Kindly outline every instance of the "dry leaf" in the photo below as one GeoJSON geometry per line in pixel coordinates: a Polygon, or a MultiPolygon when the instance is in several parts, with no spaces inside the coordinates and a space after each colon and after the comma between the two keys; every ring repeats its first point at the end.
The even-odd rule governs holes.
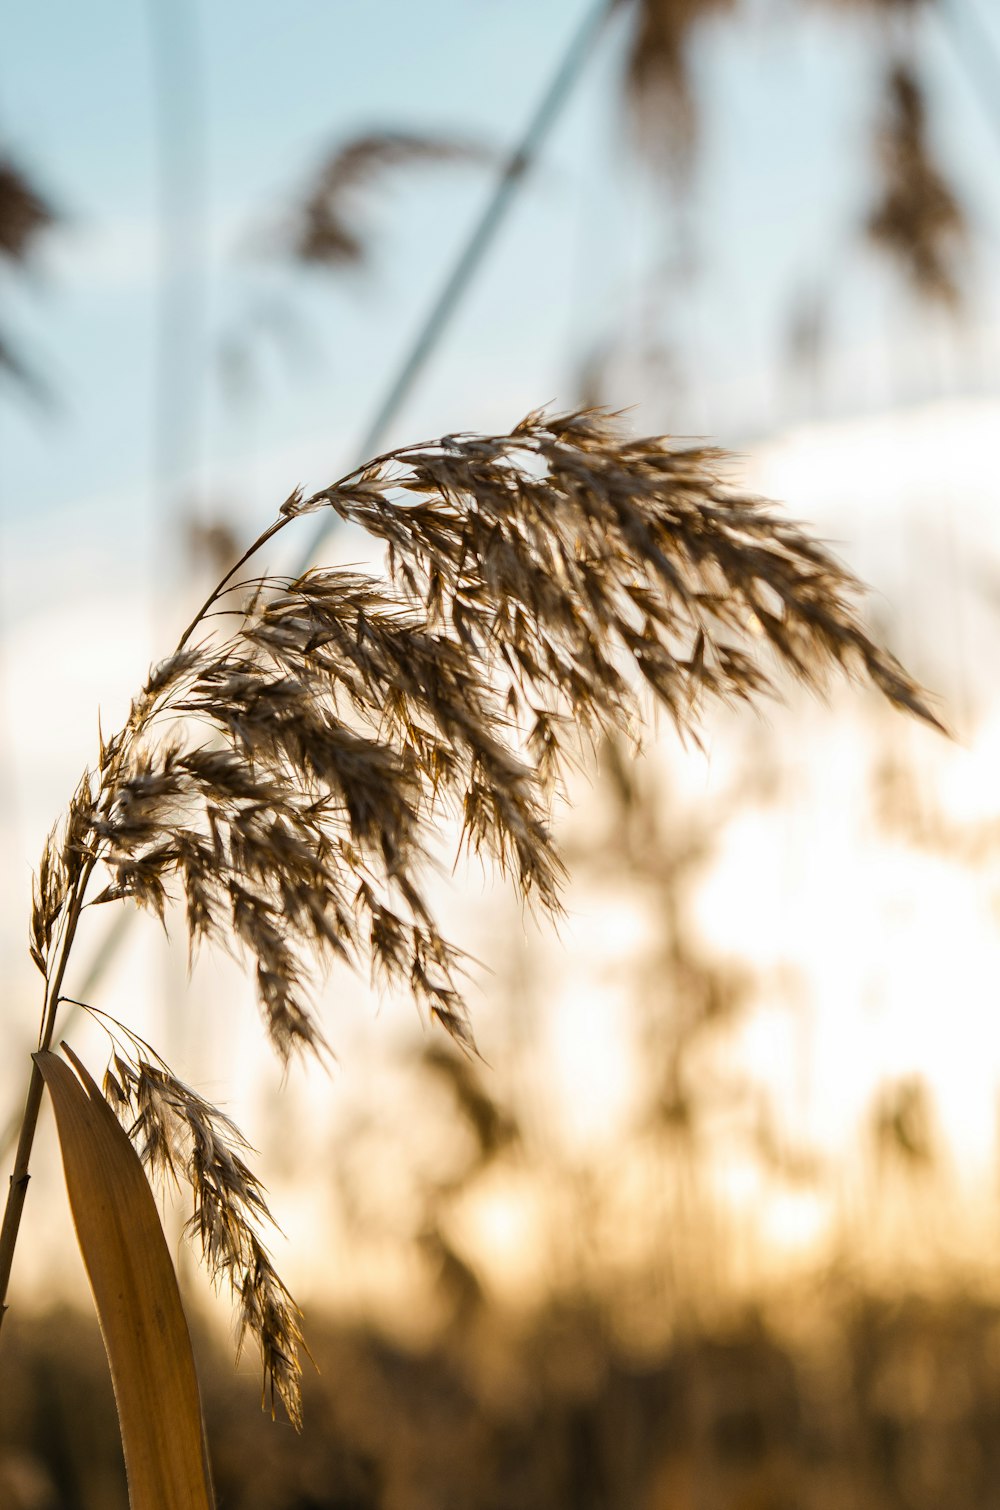
{"type": "Polygon", "coordinates": [[[52,1097],[72,1214],[95,1301],[112,1374],[124,1450],[131,1510],[210,1510],[214,1505],[194,1359],[176,1280],[152,1194],[135,1151],[85,1067],[64,1044],[77,1076],[55,1053],[43,1052],[34,1056],[52,1097]]]}

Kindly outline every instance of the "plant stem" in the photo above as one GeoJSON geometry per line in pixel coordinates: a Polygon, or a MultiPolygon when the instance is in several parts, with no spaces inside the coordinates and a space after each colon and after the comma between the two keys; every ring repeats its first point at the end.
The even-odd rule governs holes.
{"type": "Polygon", "coordinates": [[[7,1310],[6,1298],[16,1242],[30,1177],[29,1162],[44,1088],[42,1076],[37,1066],[33,1062],[17,1148],[0,1235],[0,1328],[7,1310]]]}
{"type": "Polygon", "coordinates": [[[175,648],[175,654],[183,650],[191,636],[205,616],[222,595],[227,586],[242,568],[263,545],[290,523],[293,516],[287,516],[278,519],[261,534],[248,548],[213,589],[182,633],[175,648]]]}
{"type": "MultiPolygon", "coordinates": [[[[16,1244],[30,1176],[29,1166],[45,1083],[37,1065],[33,1062],[0,1234],[0,1328],[7,1308],[6,1301],[16,1244]]],[[[86,889],[97,862],[96,854],[85,861],[76,882],[65,915],[65,927],[58,951],[55,972],[47,980],[38,1045],[41,1052],[50,1048],[61,998],[61,989],[83,906],[86,889]]],[[[175,653],[181,651],[206,615],[244,565],[268,542],[297,517],[290,513],[279,518],[258,537],[214,588],[180,636],[175,653]]],[[[393,453],[387,453],[381,460],[388,460],[393,453]]]]}
{"type": "MultiPolygon", "coordinates": [[[[605,25],[622,0],[595,0],[580,24],[516,146],[505,163],[490,200],[422,322],[412,344],[371,421],[360,449],[359,471],[390,428],[440,342],[503,223],[540,150],[570,96],[605,25]]],[[[83,986],[83,995],[88,996],[114,958],[127,932],[127,914],[107,935],[93,961],[83,986]]],[[[217,587],[181,636],[177,649],[184,646],[202,618],[247,558],[289,520],[281,520],[256,542],[217,587]]],[[[308,569],[332,524],[331,516],[322,517],[296,563],[291,574],[298,577],[308,569]]],[[[18,1128],[15,1120],[0,1131],[0,1159],[4,1156],[18,1128]]]]}
{"type": "MultiPolygon", "coordinates": [[[[10,1184],[0,1234],[0,1329],[7,1309],[6,1300],[16,1244],[30,1176],[29,1165],[43,1093],[43,1080],[37,1063],[33,1063],[10,1184]]],[[[86,889],[96,863],[96,858],[89,858],[80,872],[66,916],[66,924],[54,975],[47,981],[38,1050],[49,1050],[53,1038],[62,984],[83,905],[86,889]]]]}

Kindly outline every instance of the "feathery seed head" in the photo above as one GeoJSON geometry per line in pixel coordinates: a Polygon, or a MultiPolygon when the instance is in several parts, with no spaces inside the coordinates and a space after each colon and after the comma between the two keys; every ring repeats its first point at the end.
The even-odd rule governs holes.
{"type": "MultiPolygon", "coordinates": [[[[866,633],[856,612],[857,581],[819,544],[769,506],[726,487],[718,451],[626,436],[617,417],[597,410],[552,416],[537,411],[504,436],[456,436],[391,452],[308,498],[297,491],[244,560],[300,514],[328,507],[386,544],[387,577],[323,567],[293,579],[222,580],[171,656],[152,671],[122,731],[101,743],[98,769],[82,778],[61,830],[46,843],[35,884],[30,949],[47,980],[53,941],[78,909],[96,867],[107,879],[94,904],[129,897],[164,921],[172,895],[182,895],[191,945],[212,940],[251,959],[263,1020],[280,1057],[325,1047],[308,998],[317,963],[341,959],[409,992],[463,1046],[472,1041],[459,981],[463,958],[439,933],[425,886],[426,861],[444,817],[456,820],[463,844],[509,870],[521,894],[556,912],[563,873],[548,821],[551,795],[582,737],[637,730],[650,694],[683,733],[693,730],[704,697],[751,701],[771,686],[765,653],[815,687],[831,667],[866,676],[889,701],[936,725],[918,686],[866,633]],[[250,609],[233,604],[252,585],[250,609]]],[[[191,1226],[214,1277],[228,1277],[238,1302],[240,1331],[257,1335],[269,1384],[297,1420],[300,1318],[257,1236],[268,1211],[236,1128],[129,1034],[133,1052],[117,1054],[105,1090],[152,1169],[187,1181],[195,1195],[191,1226]]]]}

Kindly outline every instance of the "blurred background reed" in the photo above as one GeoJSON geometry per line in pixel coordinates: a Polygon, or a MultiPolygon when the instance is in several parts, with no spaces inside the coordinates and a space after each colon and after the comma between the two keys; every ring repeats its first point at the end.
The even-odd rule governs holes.
{"type": "MultiPolygon", "coordinates": [[[[206,956],[187,982],[185,953],[140,919],[109,939],[94,920],[88,977],[68,985],[153,1037],[179,1073],[224,1105],[251,1136],[284,1234],[279,1265],[304,1307],[318,1372],[305,1380],[305,1435],[258,1417],[253,1363],[232,1371],[224,1312],[178,1243],[184,1291],[196,1321],[220,1504],[251,1507],[685,1509],[994,1506],[1000,1473],[1000,1030],[998,698],[1000,338],[1000,24],[984,0],[510,0],[265,4],[102,0],[9,17],[0,62],[0,935],[6,972],[0,1107],[16,1114],[38,1006],[25,941],[31,865],[96,742],[199,595],[295,485],[322,486],[368,448],[458,429],[505,429],[540,400],[631,406],[638,429],[708,437],[738,452],[733,481],[780,499],[872,583],[871,622],[939,700],[956,738],[949,744],[847,688],[819,706],[793,689],[764,716],[715,712],[698,749],[651,730],[640,762],[610,742],[578,776],[559,820],[573,880],[558,935],[523,915],[499,880],[470,865],[441,887],[445,923],[483,961],[472,1001],[482,1061],[468,1060],[400,1003],[334,974],[323,1005],[337,1067],[275,1076],[238,971],[206,956]]],[[[5,1337],[0,1504],[19,1510],[126,1504],[113,1404],[50,1135],[38,1153],[5,1337]]],[[[368,544],[345,528],[322,544],[327,560],[370,560],[368,544]]],[[[101,1034],[81,1022],[73,1039],[95,1070],[103,1067],[101,1034]]],[[[166,1200],[167,1230],[176,1241],[186,1213],[166,1200]]]]}

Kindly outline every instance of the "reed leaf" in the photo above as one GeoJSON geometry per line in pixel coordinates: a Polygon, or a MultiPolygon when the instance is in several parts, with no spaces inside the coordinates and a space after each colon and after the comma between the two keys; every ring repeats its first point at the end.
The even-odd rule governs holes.
{"type": "Polygon", "coordinates": [[[150,1187],[131,1143],[84,1065],[68,1047],[63,1047],[76,1072],[50,1050],[35,1055],[54,1107],[71,1210],[95,1302],[111,1370],[124,1451],[131,1510],[210,1510],[214,1503],[193,1354],[175,1276],[150,1187]]]}

